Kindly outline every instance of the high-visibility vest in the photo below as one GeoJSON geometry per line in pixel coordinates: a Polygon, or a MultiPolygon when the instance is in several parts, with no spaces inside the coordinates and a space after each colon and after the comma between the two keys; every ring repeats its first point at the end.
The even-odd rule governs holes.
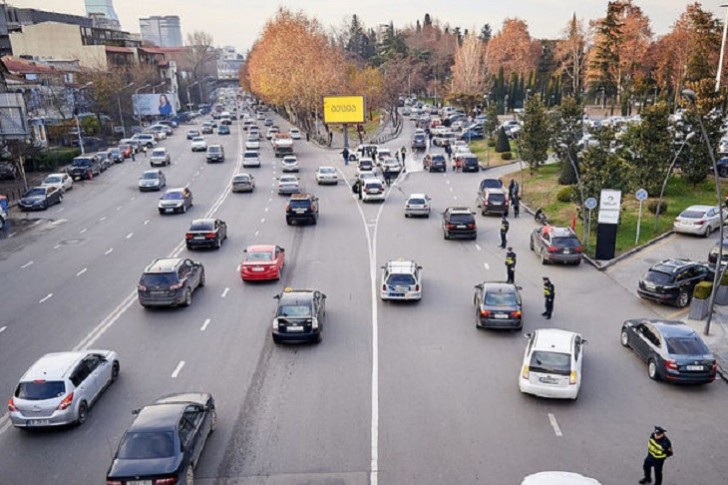
{"type": "Polygon", "coordinates": [[[505,259],[505,263],[508,267],[509,266],[515,265],[515,258],[507,254],[505,259]]]}
{"type": "Polygon", "coordinates": [[[656,459],[664,459],[668,457],[666,451],[660,443],[652,437],[648,441],[648,451],[651,456],[656,459]]]}

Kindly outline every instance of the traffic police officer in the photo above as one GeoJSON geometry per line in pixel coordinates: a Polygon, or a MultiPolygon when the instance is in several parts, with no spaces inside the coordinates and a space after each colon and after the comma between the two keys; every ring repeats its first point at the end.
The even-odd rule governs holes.
{"type": "Polygon", "coordinates": [[[544,276],[543,279],[544,287],[543,287],[545,302],[545,312],[541,314],[547,319],[551,318],[553,310],[553,306],[555,294],[555,289],[553,285],[548,277],[544,276]]]}
{"type": "Polygon", "coordinates": [[[502,217],[502,219],[500,227],[500,238],[501,242],[500,244],[500,248],[506,248],[506,236],[509,229],[509,222],[505,213],[502,217]]]}
{"type": "Polygon", "coordinates": [[[505,259],[505,263],[507,271],[507,283],[514,284],[515,273],[516,259],[516,254],[513,252],[512,247],[508,247],[505,259]]]}
{"type": "Polygon", "coordinates": [[[654,468],[655,474],[655,485],[661,485],[662,481],[662,471],[665,460],[673,454],[672,448],[670,440],[665,435],[666,430],[659,426],[655,426],[654,431],[650,436],[647,444],[648,452],[643,464],[644,478],[639,481],[640,484],[644,484],[651,483],[651,469],[654,468]]]}

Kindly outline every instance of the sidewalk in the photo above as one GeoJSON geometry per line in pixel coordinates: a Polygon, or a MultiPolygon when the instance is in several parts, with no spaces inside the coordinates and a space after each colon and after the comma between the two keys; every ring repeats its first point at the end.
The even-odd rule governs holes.
{"type": "Polygon", "coordinates": [[[718,365],[718,372],[725,382],[728,383],[728,307],[716,305],[711,323],[710,335],[703,335],[705,321],[697,320],[684,319],[683,322],[692,327],[698,333],[714,355],[718,365]]]}

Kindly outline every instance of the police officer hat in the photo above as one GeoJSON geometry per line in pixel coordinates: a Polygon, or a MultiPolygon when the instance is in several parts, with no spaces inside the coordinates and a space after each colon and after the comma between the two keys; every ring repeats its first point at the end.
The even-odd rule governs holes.
{"type": "Polygon", "coordinates": [[[509,246],[507,249],[508,251],[512,251],[513,248],[509,246]]]}
{"type": "Polygon", "coordinates": [[[665,429],[659,426],[655,426],[654,430],[656,434],[663,434],[667,431],[665,429]]]}
{"type": "Polygon", "coordinates": [[[542,281],[549,281],[549,278],[546,276],[545,275],[542,279],[544,280],[542,281]]]}

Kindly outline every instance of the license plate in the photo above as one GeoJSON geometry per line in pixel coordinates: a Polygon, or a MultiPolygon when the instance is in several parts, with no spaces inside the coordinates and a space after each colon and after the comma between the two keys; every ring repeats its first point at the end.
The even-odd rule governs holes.
{"type": "Polygon", "coordinates": [[[153,291],[152,290],[151,295],[160,296],[165,294],[167,292],[163,291],[153,291]]]}
{"type": "Polygon", "coordinates": [[[302,332],[304,329],[304,327],[302,326],[288,326],[287,329],[288,332],[302,332]]]}
{"type": "Polygon", "coordinates": [[[466,228],[466,225],[457,225],[456,227],[459,229],[463,229],[466,228]]]}
{"type": "Polygon", "coordinates": [[[307,211],[304,209],[294,209],[294,212],[297,214],[303,214],[307,211]]]}
{"type": "Polygon", "coordinates": [[[700,365],[687,365],[686,368],[689,371],[702,371],[704,370],[704,366],[700,365]]]}
{"type": "Polygon", "coordinates": [[[25,423],[29,426],[42,426],[51,424],[49,419],[32,419],[34,420],[29,420],[25,423]]]}
{"type": "Polygon", "coordinates": [[[570,249],[564,249],[563,253],[566,254],[570,254],[570,249]]]}
{"type": "Polygon", "coordinates": [[[540,377],[539,380],[541,383],[548,384],[555,384],[558,382],[557,379],[555,379],[551,377],[540,377]]]}
{"type": "Polygon", "coordinates": [[[150,480],[135,480],[133,481],[126,481],[125,483],[128,485],[152,485],[153,482],[150,480]]]}
{"type": "Polygon", "coordinates": [[[175,210],[172,208],[166,208],[165,211],[167,213],[171,213],[175,210]]]}
{"type": "Polygon", "coordinates": [[[392,297],[403,297],[404,295],[405,294],[394,292],[389,292],[389,296],[392,297]]]}
{"type": "Polygon", "coordinates": [[[499,319],[507,319],[508,317],[508,315],[506,314],[494,314],[494,318],[499,319]]]}
{"type": "Polygon", "coordinates": [[[194,239],[197,240],[204,240],[205,238],[205,236],[194,236],[194,239]]]}
{"type": "Polygon", "coordinates": [[[254,267],[253,266],[252,271],[256,272],[260,272],[264,271],[264,268],[262,267],[254,267]]]}

